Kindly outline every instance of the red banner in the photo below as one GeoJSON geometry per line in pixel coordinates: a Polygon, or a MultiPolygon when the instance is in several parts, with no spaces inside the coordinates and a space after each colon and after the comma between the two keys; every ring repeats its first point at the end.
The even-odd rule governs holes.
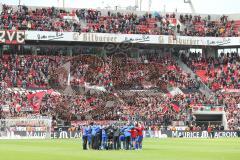
{"type": "Polygon", "coordinates": [[[33,94],[28,94],[27,96],[28,100],[33,108],[33,109],[35,112],[39,112],[39,109],[43,98],[46,93],[47,92],[41,91],[43,92],[37,92],[33,94]]]}
{"type": "Polygon", "coordinates": [[[171,105],[174,111],[179,112],[180,112],[180,107],[177,105],[173,103],[171,103],[171,105]]]}
{"type": "Polygon", "coordinates": [[[162,111],[164,115],[168,110],[168,107],[166,106],[164,106],[162,111]]]}

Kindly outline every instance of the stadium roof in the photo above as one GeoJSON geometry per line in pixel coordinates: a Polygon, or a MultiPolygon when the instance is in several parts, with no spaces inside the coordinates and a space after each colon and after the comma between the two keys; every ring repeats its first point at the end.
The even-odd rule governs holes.
{"type": "MultiPolygon", "coordinates": [[[[240,11],[239,12],[240,1],[236,0],[192,0],[192,2],[196,11],[196,13],[219,14],[224,14],[239,13],[240,11]]],[[[90,1],[82,0],[65,0],[65,7],[68,8],[105,8],[108,6],[112,8],[112,9],[116,6],[121,6],[122,8],[130,6],[134,6],[137,0],[88,0],[90,1]]],[[[173,12],[178,11],[176,12],[191,13],[191,8],[189,4],[184,3],[184,0],[142,0],[142,10],[144,11],[148,11],[149,5],[149,1],[151,1],[151,11],[160,11],[173,12]]],[[[17,5],[19,4],[19,1],[23,4],[25,5],[32,6],[51,6],[62,7],[62,1],[64,0],[40,0],[42,1],[35,0],[0,0],[0,3],[6,4],[17,5]]],[[[141,0],[139,0],[140,3],[141,0]]]]}

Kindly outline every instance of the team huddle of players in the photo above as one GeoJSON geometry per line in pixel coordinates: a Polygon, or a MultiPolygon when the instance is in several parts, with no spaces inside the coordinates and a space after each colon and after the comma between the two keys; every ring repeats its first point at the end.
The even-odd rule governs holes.
{"type": "Polygon", "coordinates": [[[92,122],[91,124],[87,126],[83,126],[82,130],[83,132],[83,149],[85,150],[89,149],[100,150],[120,150],[118,149],[133,150],[142,149],[143,133],[144,128],[141,123],[137,123],[134,125],[130,124],[121,126],[113,125],[106,126],[94,125],[92,122]]]}

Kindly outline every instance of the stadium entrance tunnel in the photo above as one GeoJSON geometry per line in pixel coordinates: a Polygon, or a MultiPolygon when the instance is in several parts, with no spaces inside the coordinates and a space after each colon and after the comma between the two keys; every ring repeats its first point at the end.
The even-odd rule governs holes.
{"type": "Polygon", "coordinates": [[[204,125],[207,126],[210,124],[213,125],[224,125],[223,122],[223,114],[195,114],[196,118],[196,124],[200,126],[204,125]]]}

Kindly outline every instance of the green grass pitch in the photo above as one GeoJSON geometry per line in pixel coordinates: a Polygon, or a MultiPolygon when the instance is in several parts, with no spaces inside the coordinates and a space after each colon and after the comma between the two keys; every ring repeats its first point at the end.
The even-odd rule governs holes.
{"type": "Polygon", "coordinates": [[[240,160],[240,138],[236,138],[234,139],[144,139],[144,149],[140,151],[92,151],[94,150],[83,151],[80,139],[50,140],[0,140],[0,160],[240,160]]]}

